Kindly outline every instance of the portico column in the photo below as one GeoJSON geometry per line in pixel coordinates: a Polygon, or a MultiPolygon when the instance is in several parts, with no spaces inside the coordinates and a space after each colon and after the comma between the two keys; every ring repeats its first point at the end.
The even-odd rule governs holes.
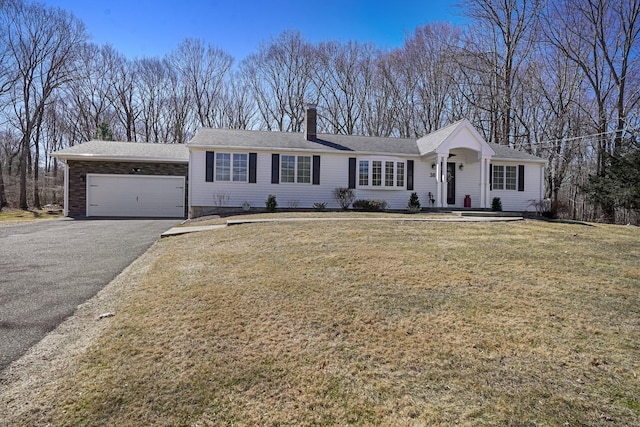
{"type": "Polygon", "coordinates": [[[485,177],[486,179],[485,172],[485,159],[481,157],[480,164],[480,208],[485,208],[485,177]]]}
{"type": "Polygon", "coordinates": [[[441,207],[441,168],[440,157],[438,156],[436,160],[436,191],[435,206],[437,207],[441,207]]]}
{"type": "Polygon", "coordinates": [[[484,208],[486,208],[490,206],[489,202],[490,194],[490,175],[489,177],[490,171],[490,158],[486,158],[482,160],[485,164],[484,173],[485,177],[484,188],[484,208]]]}
{"type": "Polygon", "coordinates": [[[437,207],[446,207],[447,184],[446,173],[446,160],[448,156],[444,154],[439,154],[438,157],[437,167],[438,167],[438,198],[437,207]]]}

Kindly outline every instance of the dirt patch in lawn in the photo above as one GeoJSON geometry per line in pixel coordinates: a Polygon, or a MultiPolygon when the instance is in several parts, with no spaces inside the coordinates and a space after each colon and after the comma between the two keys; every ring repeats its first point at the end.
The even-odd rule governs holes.
{"type": "Polygon", "coordinates": [[[63,363],[49,369],[32,388],[6,385],[0,399],[0,419],[11,425],[346,425],[631,425],[640,417],[640,300],[640,232],[637,228],[600,225],[594,227],[526,221],[515,223],[467,224],[384,222],[333,222],[253,224],[161,240],[124,277],[112,303],[115,316],[97,322],[95,309],[85,322],[102,326],[63,363]]]}

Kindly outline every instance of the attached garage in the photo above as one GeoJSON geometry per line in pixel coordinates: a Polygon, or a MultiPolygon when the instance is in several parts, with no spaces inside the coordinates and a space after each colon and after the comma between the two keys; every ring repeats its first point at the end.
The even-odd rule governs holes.
{"type": "Polygon", "coordinates": [[[167,176],[115,175],[105,175],[87,174],[87,217],[107,217],[111,216],[130,217],[183,217],[185,210],[185,177],[167,176]]]}
{"type": "Polygon", "coordinates": [[[188,178],[188,148],[183,144],[170,144],[100,141],[89,141],[82,144],[66,148],[51,155],[65,163],[65,194],[64,207],[65,215],[71,217],[178,217],[183,218],[187,216],[188,178]]]}

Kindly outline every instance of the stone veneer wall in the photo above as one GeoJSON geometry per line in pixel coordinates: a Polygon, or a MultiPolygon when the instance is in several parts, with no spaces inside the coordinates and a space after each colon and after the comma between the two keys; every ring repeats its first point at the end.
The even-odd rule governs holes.
{"type": "Polygon", "coordinates": [[[185,216],[186,218],[188,207],[188,163],[160,163],[126,162],[88,161],[74,161],[70,160],[66,163],[69,170],[68,217],[82,217],[86,216],[86,174],[132,174],[132,169],[141,169],[134,174],[138,175],[155,175],[184,176],[186,185],[185,188],[185,216]]]}

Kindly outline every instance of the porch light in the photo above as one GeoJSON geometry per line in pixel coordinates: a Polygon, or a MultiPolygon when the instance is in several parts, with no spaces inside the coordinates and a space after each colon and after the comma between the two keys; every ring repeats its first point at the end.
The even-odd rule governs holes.
{"type": "Polygon", "coordinates": [[[432,163],[431,168],[434,169],[436,168],[436,163],[432,163]]]}
{"type": "Polygon", "coordinates": [[[464,165],[462,164],[459,165],[459,169],[461,172],[464,168],[464,165]]]}

